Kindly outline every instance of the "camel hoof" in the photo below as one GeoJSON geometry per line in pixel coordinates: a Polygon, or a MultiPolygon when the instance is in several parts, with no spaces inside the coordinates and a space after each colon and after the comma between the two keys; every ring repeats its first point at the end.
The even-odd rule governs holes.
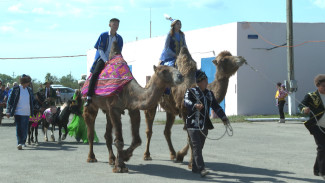
{"type": "Polygon", "coordinates": [[[120,168],[122,167],[114,167],[113,169],[113,173],[128,173],[128,168],[126,167],[120,168]]]}
{"type": "Polygon", "coordinates": [[[115,165],[115,160],[111,159],[109,159],[109,163],[108,161],[109,165],[115,165]]]}
{"type": "Polygon", "coordinates": [[[176,156],[174,155],[170,155],[170,159],[173,160],[175,160],[176,156]]]}
{"type": "Polygon", "coordinates": [[[47,142],[48,142],[48,138],[46,137],[43,139],[47,142]]]}
{"type": "Polygon", "coordinates": [[[39,145],[38,141],[36,141],[35,144],[37,147],[39,145]]]}
{"type": "Polygon", "coordinates": [[[179,163],[183,162],[184,156],[181,156],[179,152],[177,152],[176,157],[176,161],[174,162],[179,162],[179,163]]]}
{"type": "Polygon", "coordinates": [[[93,163],[97,162],[97,159],[95,158],[88,158],[87,161],[89,163],[93,163]]]}
{"type": "Polygon", "coordinates": [[[193,163],[189,162],[188,167],[188,169],[192,169],[192,164],[193,163]]]}
{"type": "Polygon", "coordinates": [[[146,161],[151,161],[153,159],[149,156],[144,156],[143,160],[144,159],[146,161]]]}

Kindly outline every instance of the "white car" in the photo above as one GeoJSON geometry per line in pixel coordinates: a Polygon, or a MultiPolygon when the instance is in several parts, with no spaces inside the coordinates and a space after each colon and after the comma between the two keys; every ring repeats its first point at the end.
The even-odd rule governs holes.
{"type": "Polygon", "coordinates": [[[52,88],[56,91],[58,89],[59,89],[62,102],[65,102],[69,100],[70,99],[72,99],[75,92],[75,90],[71,88],[63,86],[64,85],[51,85],[52,88]]]}

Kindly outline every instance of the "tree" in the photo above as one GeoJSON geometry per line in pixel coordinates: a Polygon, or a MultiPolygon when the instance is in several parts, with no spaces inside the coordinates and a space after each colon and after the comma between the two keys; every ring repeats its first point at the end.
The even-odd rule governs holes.
{"type": "Polygon", "coordinates": [[[0,79],[2,82],[2,84],[7,85],[5,84],[10,83],[12,86],[13,82],[17,81],[16,82],[20,81],[19,80],[18,78],[18,81],[16,77],[14,80],[11,76],[4,74],[0,74],[0,79]]]}
{"type": "Polygon", "coordinates": [[[55,76],[53,76],[49,73],[47,73],[45,77],[45,81],[52,81],[54,83],[59,83],[59,81],[57,77],[55,76]]]}
{"type": "Polygon", "coordinates": [[[74,88],[78,88],[79,86],[77,80],[73,78],[74,77],[70,74],[66,75],[68,76],[62,76],[60,80],[60,84],[67,87],[74,88]]]}

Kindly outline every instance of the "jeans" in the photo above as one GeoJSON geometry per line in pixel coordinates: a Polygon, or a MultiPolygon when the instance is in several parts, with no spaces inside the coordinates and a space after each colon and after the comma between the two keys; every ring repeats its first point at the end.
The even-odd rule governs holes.
{"type": "MultiPolygon", "coordinates": [[[[192,149],[192,161],[193,159],[192,166],[192,172],[197,173],[201,172],[204,168],[205,170],[205,165],[202,154],[202,149],[203,149],[206,138],[201,132],[200,130],[194,130],[188,129],[188,134],[190,138],[190,145],[192,149]]],[[[208,132],[208,130],[206,127],[205,129],[201,131],[207,136],[208,132]]]]}
{"type": "Polygon", "coordinates": [[[29,116],[14,115],[16,116],[14,116],[16,124],[16,130],[17,142],[18,146],[20,144],[25,144],[27,137],[29,121],[29,116]]]}

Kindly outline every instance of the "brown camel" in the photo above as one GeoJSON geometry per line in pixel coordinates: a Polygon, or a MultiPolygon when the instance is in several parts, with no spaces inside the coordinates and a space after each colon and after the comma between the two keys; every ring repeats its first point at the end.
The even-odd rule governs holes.
{"type": "MultiPolygon", "coordinates": [[[[178,68],[184,77],[184,82],[181,84],[171,88],[171,95],[162,97],[160,104],[166,112],[166,124],[165,128],[164,133],[170,152],[170,159],[174,161],[175,157],[177,161],[183,161],[184,156],[186,155],[189,148],[188,144],[180,151],[176,154],[173,146],[171,140],[171,129],[173,125],[176,115],[179,115],[183,120],[185,125],[186,114],[187,115],[186,109],[184,105],[184,96],[187,89],[192,87],[196,85],[195,78],[196,64],[189,53],[187,48],[183,47],[177,59],[177,64],[178,68]]],[[[208,88],[213,91],[218,102],[220,103],[225,97],[227,90],[229,79],[239,68],[242,64],[246,62],[245,58],[238,56],[232,56],[230,52],[226,51],[222,51],[213,61],[217,68],[217,71],[215,75],[215,80],[209,84],[208,88]]],[[[156,111],[156,107],[151,109],[145,111],[147,127],[146,134],[147,132],[147,140],[146,149],[144,155],[144,160],[151,160],[149,149],[152,132],[152,126],[156,111]]]]}
{"type": "MultiPolygon", "coordinates": [[[[131,80],[128,84],[126,84],[120,93],[116,96],[107,97],[93,96],[90,105],[84,108],[83,116],[88,127],[89,152],[87,162],[98,162],[93,151],[94,130],[95,120],[99,109],[105,111],[107,120],[106,131],[105,135],[106,143],[109,153],[109,164],[115,164],[112,172],[119,173],[129,172],[124,162],[129,160],[132,155],[133,150],[141,144],[141,139],[139,135],[140,121],[140,110],[144,110],[156,106],[163,93],[165,88],[174,86],[181,83],[183,81],[183,77],[177,69],[166,66],[154,66],[154,73],[150,80],[151,86],[147,88],[142,88],[135,79],[131,80]],[[124,114],[124,109],[128,109],[131,121],[132,137],[132,141],[131,146],[127,149],[123,151],[124,143],[122,133],[121,114],[124,114]],[[117,149],[117,155],[116,158],[112,150],[112,127],[115,131],[115,145],[117,149]]],[[[121,53],[120,52],[116,42],[114,42],[111,49],[110,58],[121,53]]]]}

